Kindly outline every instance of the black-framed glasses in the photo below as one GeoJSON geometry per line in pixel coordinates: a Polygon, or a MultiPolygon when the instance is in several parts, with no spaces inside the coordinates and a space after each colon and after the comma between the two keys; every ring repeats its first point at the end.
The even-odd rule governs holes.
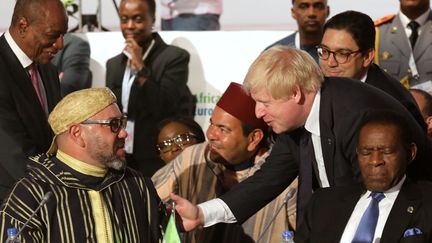
{"type": "Polygon", "coordinates": [[[92,124],[96,124],[109,126],[111,130],[114,133],[118,133],[123,127],[123,129],[126,128],[127,120],[127,116],[125,115],[120,116],[122,117],[111,118],[113,119],[101,120],[87,120],[80,123],[83,124],[87,125],[92,124]]]}
{"type": "Polygon", "coordinates": [[[332,51],[322,46],[316,46],[318,55],[319,57],[320,58],[327,61],[332,53],[334,58],[338,64],[343,64],[349,61],[350,56],[354,55],[352,54],[360,53],[361,51],[360,49],[356,51],[344,50],[332,51]]]}
{"type": "Polygon", "coordinates": [[[165,153],[171,151],[174,147],[175,146],[180,147],[178,148],[183,149],[184,147],[192,142],[192,139],[196,139],[197,137],[195,134],[191,133],[183,133],[185,134],[180,134],[172,138],[164,140],[156,145],[157,150],[163,153],[165,153]]]}

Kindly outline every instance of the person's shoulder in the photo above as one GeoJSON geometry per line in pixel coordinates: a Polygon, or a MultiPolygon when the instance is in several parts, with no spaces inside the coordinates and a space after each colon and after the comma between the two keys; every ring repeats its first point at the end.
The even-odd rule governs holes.
{"type": "Polygon", "coordinates": [[[396,16],[396,14],[390,14],[392,15],[388,15],[380,18],[374,21],[374,23],[375,27],[379,27],[392,22],[393,20],[396,16]]]}
{"type": "Polygon", "coordinates": [[[295,36],[297,32],[295,32],[277,41],[265,48],[265,50],[269,49],[270,48],[278,45],[287,46],[295,46],[295,36]]]}
{"type": "Polygon", "coordinates": [[[117,55],[112,57],[107,60],[107,65],[112,63],[114,62],[118,62],[122,60],[124,57],[125,59],[125,55],[122,53],[121,53],[117,55]]]}
{"type": "Polygon", "coordinates": [[[166,52],[170,54],[169,55],[184,57],[188,57],[190,56],[189,52],[185,49],[178,46],[172,45],[167,45],[166,52]]]}
{"type": "Polygon", "coordinates": [[[130,167],[126,166],[124,170],[124,179],[135,178],[140,179],[144,179],[145,177],[142,173],[137,170],[134,169],[130,167]]]}
{"type": "Polygon", "coordinates": [[[361,185],[359,184],[353,184],[355,185],[339,186],[333,186],[324,188],[320,188],[315,191],[313,195],[317,194],[315,195],[318,197],[323,196],[327,197],[335,195],[342,195],[347,193],[351,193],[354,190],[359,190],[360,187],[361,189],[361,185]]]}

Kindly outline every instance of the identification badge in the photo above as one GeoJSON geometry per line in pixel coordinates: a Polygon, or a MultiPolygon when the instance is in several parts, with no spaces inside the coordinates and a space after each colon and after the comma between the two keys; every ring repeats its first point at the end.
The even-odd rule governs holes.
{"type": "Polygon", "coordinates": [[[126,153],[131,154],[133,153],[134,134],[134,121],[128,120],[127,122],[126,129],[125,129],[128,134],[128,135],[125,140],[125,144],[124,148],[126,153]]]}

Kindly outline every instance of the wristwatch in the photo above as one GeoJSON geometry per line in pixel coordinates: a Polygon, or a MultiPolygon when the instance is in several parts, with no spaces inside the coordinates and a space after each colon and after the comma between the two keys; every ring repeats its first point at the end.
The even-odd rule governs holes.
{"type": "Polygon", "coordinates": [[[145,77],[146,78],[150,77],[151,73],[151,71],[148,67],[144,66],[144,67],[140,69],[137,73],[137,76],[141,77],[145,77]]]}

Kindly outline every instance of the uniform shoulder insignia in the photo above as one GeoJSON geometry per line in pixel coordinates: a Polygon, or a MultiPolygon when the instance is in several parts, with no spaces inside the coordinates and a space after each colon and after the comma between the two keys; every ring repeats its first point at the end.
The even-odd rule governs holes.
{"type": "Polygon", "coordinates": [[[392,20],[396,15],[397,14],[390,14],[392,15],[388,15],[383,17],[379,19],[374,21],[374,24],[376,27],[388,22],[392,20]]]}

